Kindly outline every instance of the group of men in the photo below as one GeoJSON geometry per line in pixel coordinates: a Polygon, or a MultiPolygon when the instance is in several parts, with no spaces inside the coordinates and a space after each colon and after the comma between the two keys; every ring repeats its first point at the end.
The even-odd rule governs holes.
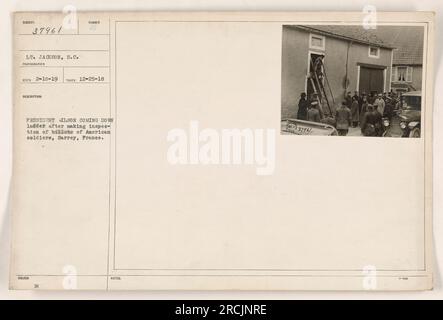
{"type": "Polygon", "coordinates": [[[322,104],[316,92],[308,99],[306,93],[301,93],[300,99],[298,105],[297,119],[315,122],[321,122],[331,124],[335,126],[339,135],[344,136],[348,134],[350,126],[355,128],[359,126],[363,135],[368,136],[381,136],[383,133],[383,127],[382,120],[384,117],[391,120],[398,102],[398,98],[394,92],[384,93],[371,92],[369,95],[364,92],[360,93],[356,90],[353,96],[350,91],[346,94],[345,98],[340,105],[333,110],[327,111],[322,104]]]}

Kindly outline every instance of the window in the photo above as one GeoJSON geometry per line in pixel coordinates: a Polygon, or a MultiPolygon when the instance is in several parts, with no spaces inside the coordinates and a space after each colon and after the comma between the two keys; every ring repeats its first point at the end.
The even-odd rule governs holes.
{"type": "Polygon", "coordinates": [[[312,34],[310,34],[310,48],[313,49],[321,50],[325,50],[325,37],[320,35],[312,34]]]}
{"type": "Polygon", "coordinates": [[[400,82],[404,82],[406,81],[407,73],[407,67],[397,67],[397,77],[396,81],[400,82]]]}
{"type": "Polygon", "coordinates": [[[370,45],[369,49],[368,54],[369,57],[374,58],[379,58],[380,50],[378,47],[371,47],[370,45]]]}
{"type": "Polygon", "coordinates": [[[397,67],[393,67],[392,74],[392,81],[395,82],[412,82],[412,74],[413,68],[409,66],[395,66],[397,67]]]}

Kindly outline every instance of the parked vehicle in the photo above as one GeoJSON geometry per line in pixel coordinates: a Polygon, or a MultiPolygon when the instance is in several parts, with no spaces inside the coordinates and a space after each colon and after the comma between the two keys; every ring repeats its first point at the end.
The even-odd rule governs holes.
{"type": "Polygon", "coordinates": [[[400,108],[392,118],[390,122],[388,118],[383,118],[383,125],[385,129],[383,135],[387,137],[408,137],[419,138],[421,134],[421,91],[412,91],[403,94],[400,103],[400,108]]]}

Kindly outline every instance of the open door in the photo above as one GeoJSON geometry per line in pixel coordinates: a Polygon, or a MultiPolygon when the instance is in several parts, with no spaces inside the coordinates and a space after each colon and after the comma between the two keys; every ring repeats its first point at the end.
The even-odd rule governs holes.
{"type": "MultiPolygon", "coordinates": [[[[320,89],[319,87],[314,84],[313,83],[310,79],[310,75],[314,72],[314,68],[313,66],[317,58],[322,57],[320,58],[324,58],[324,54],[320,54],[314,53],[310,52],[312,53],[309,53],[309,63],[307,80],[307,86],[306,84],[307,91],[307,95],[308,99],[310,99],[313,93],[318,93],[320,89]]],[[[323,70],[319,70],[322,72],[323,74],[323,70]]]]}

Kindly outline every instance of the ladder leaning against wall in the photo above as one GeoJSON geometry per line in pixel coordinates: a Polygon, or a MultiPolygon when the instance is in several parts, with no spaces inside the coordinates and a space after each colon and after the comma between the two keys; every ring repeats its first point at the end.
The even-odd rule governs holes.
{"type": "Polygon", "coordinates": [[[323,61],[324,56],[320,56],[315,59],[310,61],[313,72],[310,73],[309,80],[315,93],[316,93],[319,98],[319,101],[323,109],[322,110],[326,117],[332,118],[334,117],[333,108],[335,104],[334,97],[326,74],[325,67],[323,61]],[[327,107],[327,112],[325,112],[324,107],[327,107]]]}

